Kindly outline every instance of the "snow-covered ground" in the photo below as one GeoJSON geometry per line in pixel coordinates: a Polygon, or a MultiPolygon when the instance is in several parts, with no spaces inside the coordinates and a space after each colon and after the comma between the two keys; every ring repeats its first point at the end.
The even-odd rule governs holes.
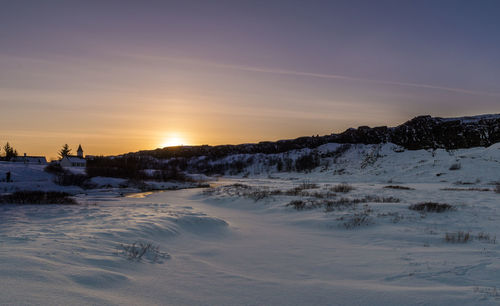
{"type": "MultiPolygon", "coordinates": [[[[264,172],[257,159],[247,177],[224,177],[206,189],[190,189],[120,196],[114,188],[87,191],[75,196],[81,205],[62,206],[0,205],[0,304],[199,305],[388,305],[471,305],[500,303],[500,252],[496,238],[500,233],[500,193],[495,192],[496,183],[500,181],[500,144],[485,148],[451,151],[402,151],[393,144],[381,145],[355,145],[341,156],[309,173],[264,172]],[[442,212],[422,212],[408,209],[410,205],[429,201],[452,205],[452,209],[442,212]],[[142,244],[151,246],[138,262],[135,251],[142,244]],[[334,190],[341,182],[355,188],[345,193],[334,190]],[[289,205],[295,201],[303,201],[306,209],[298,210],[289,205]],[[384,188],[391,185],[410,189],[384,188]]],[[[0,190],[7,193],[12,187],[51,190],[51,179],[30,166],[12,170],[14,183],[0,183],[0,190]]],[[[318,148],[324,152],[336,149],[338,145],[331,144],[318,148]]]]}
{"type": "MultiPolygon", "coordinates": [[[[108,194],[112,194],[121,195],[129,193],[135,193],[145,189],[162,190],[188,188],[196,187],[199,183],[183,182],[162,182],[150,181],[144,182],[143,186],[137,186],[137,182],[130,182],[122,178],[94,177],[89,180],[94,186],[93,190],[83,189],[77,186],[62,186],[54,183],[55,175],[44,171],[46,165],[32,164],[27,164],[16,162],[8,162],[0,161],[0,194],[10,193],[18,191],[32,190],[49,191],[59,191],[66,192],[73,195],[78,194],[85,194],[99,192],[104,192],[108,194]],[[10,171],[10,182],[6,182],[6,173],[10,171]]],[[[85,174],[85,168],[79,167],[69,167],[65,170],[75,174],[85,174]]],[[[207,177],[201,176],[197,177],[193,178],[202,181],[207,177]]]]}

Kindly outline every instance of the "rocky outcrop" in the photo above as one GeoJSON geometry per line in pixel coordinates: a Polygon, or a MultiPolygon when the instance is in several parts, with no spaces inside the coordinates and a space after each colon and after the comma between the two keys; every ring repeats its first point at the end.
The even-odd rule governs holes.
{"type": "Polygon", "coordinates": [[[390,128],[385,126],[372,128],[365,126],[349,129],[342,133],[322,136],[301,137],[296,139],[271,142],[262,142],[255,144],[227,145],[215,146],[187,146],[166,148],[127,154],[131,155],[150,156],[161,159],[176,157],[186,157],[207,156],[214,159],[234,154],[253,154],[260,153],[269,154],[286,152],[292,150],[307,148],[315,148],[321,145],[328,143],[377,144],[391,142],[410,150],[443,148],[444,149],[457,149],[481,146],[488,146],[494,143],[500,142],[500,114],[495,115],[486,115],[470,117],[452,118],[445,118],[426,116],[416,117],[399,126],[390,128]]]}
{"type": "Polygon", "coordinates": [[[347,143],[366,143],[364,144],[391,142],[399,145],[411,150],[435,148],[454,149],[467,148],[481,146],[487,146],[500,141],[500,115],[486,115],[485,116],[454,118],[443,118],[427,116],[420,116],[412,119],[399,126],[391,128],[383,127],[372,128],[364,127],[360,127],[357,129],[350,129],[338,135],[338,142],[347,143]]]}

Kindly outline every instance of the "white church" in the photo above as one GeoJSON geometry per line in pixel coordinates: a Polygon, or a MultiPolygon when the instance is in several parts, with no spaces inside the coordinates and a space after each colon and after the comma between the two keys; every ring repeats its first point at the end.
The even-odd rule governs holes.
{"type": "Polygon", "coordinates": [[[65,157],[60,160],[60,165],[63,167],[85,167],[86,165],[86,160],[84,159],[83,150],[81,146],[82,145],[79,145],[76,156],[72,155],[65,156],[65,157]]]}

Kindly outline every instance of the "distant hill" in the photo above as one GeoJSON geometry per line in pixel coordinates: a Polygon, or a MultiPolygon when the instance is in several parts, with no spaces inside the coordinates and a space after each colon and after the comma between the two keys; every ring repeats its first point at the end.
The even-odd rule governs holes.
{"type": "Polygon", "coordinates": [[[124,155],[128,156],[149,156],[161,159],[166,159],[176,157],[183,157],[187,158],[199,156],[206,156],[212,158],[219,158],[234,154],[252,154],[259,153],[270,154],[286,152],[292,150],[308,148],[312,149],[327,143],[375,144],[386,143],[393,143],[410,150],[427,149],[460,149],[483,146],[489,146],[500,141],[500,114],[493,114],[468,117],[448,118],[425,116],[418,116],[396,127],[383,126],[371,128],[367,126],[363,126],[356,128],[351,128],[341,133],[322,136],[303,137],[287,140],[281,140],[274,142],[261,142],[253,144],[226,145],[210,146],[206,145],[198,146],[169,147],[161,149],[141,151],[124,155]]]}

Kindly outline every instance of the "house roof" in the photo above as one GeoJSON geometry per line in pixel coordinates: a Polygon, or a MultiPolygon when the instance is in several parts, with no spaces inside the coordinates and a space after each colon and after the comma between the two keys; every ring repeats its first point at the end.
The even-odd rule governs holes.
{"type": "Polygon", "coordinates": [[[16,161],[40,161],[38,160],[46,161],[46,157],[44,156],[18,156],[14,158],[11,160],[16,161]]]}
{"type": "Polygon", "coordinates": [[[75,156],[67,156],[62,159],[67,159],[69,162],[73,163],[77,163],[86,162],[86,160],[82,158],[75,156]]]}

